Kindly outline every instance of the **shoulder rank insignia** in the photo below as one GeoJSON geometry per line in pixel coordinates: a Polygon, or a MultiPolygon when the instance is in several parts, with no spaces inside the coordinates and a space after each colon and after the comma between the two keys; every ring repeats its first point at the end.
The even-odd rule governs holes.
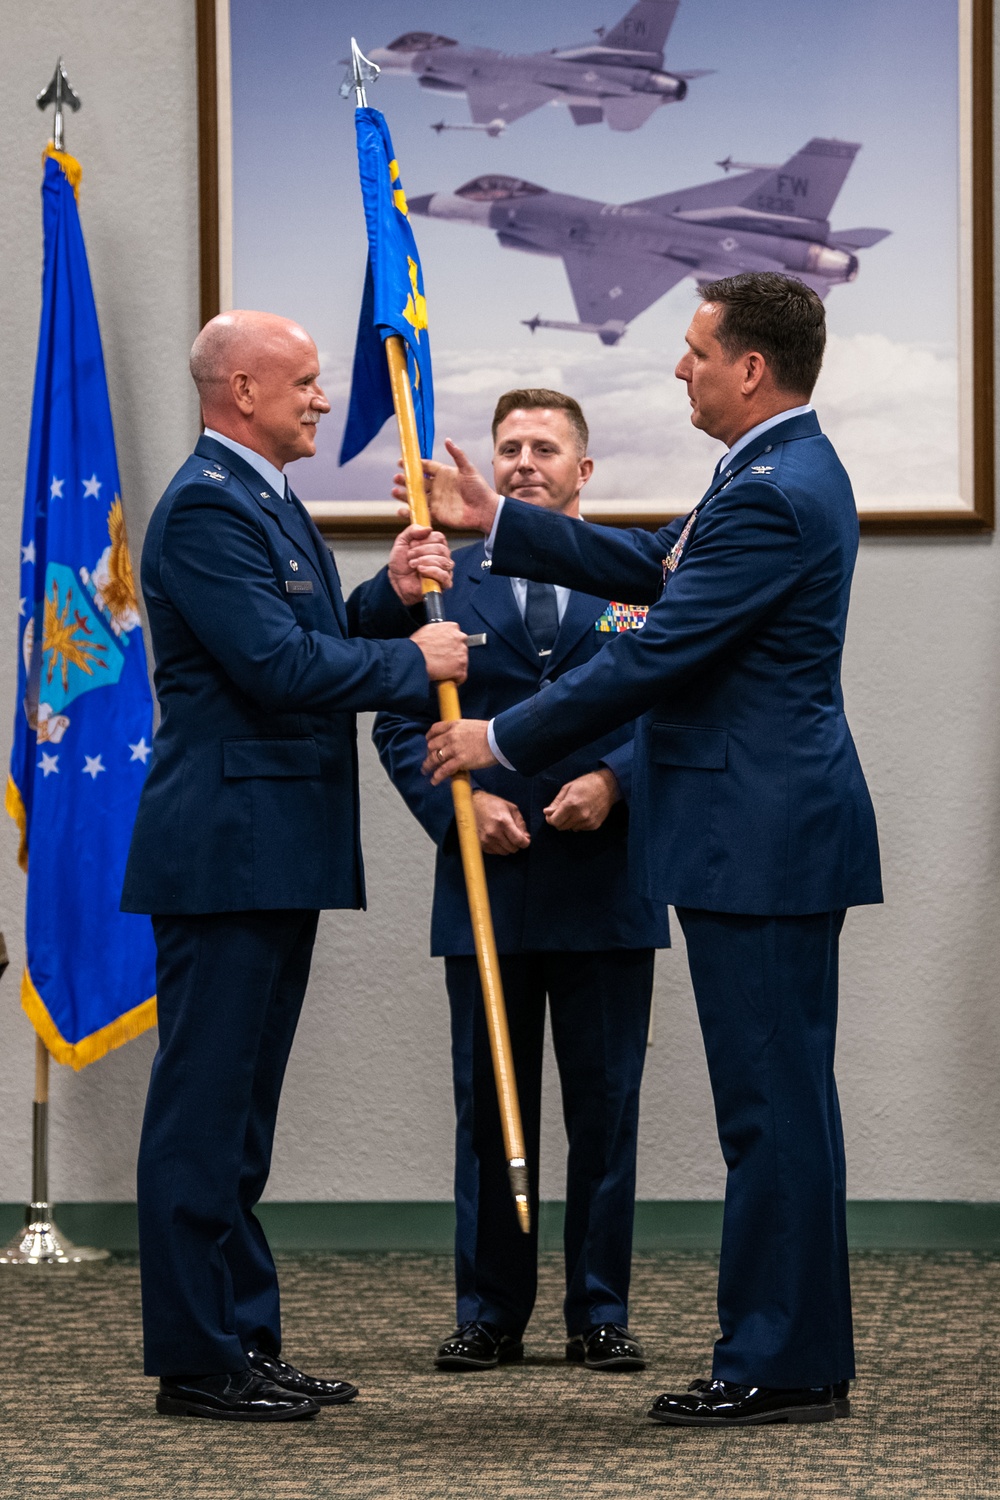
{"type": "Polygon", "coordinates": [[[639,630],[644,626],[649,606],[610,601],[603,612],[595,621],[595,630],[599,633],[612,633],[616,634],[631,630],[639,630]]]}
{"type": "Polygon", "coordinates": [[[224,482],[227,475],[217,469],[203,469],[203,476],[216,481],[224,482]]]}
{"type": "Polygon", "coordinates": [[[751,465],[751,472],[758,475],[767,474],[773,472],[773,466],[767,465],[751,465]]]}

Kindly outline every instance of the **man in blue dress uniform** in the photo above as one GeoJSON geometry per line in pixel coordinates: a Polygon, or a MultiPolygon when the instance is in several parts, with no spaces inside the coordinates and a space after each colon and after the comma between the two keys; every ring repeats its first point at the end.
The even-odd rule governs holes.
{"type": "Polygon", "coordinates": [[[330,408],[320,387],[316,345],[298,325],[271,315],[235,311],[209,322],[194,344],[191,364],[207,429],[153,512],[142,551],[142,583],[154,651],[161,718],[136,821],[122,899],[123,910],[152,914],[157,950],[159,1047],[153,1065],[139,1154],[138,1195],[146,1372],[160,1377],[159,1411],[235,1420],[276,1421],[307,1417],[358,1394],[351,1383],[307,1376],[282,1359],[278,1289],[272,1256],[254,1211],[267,1179],[281,1084],[307,982],[319,909],[364,906],[359,824],[355,713],[367,709],[424,710],[431,680],[464,677],[466,653],[462,632],[452,623],[414,628],[421,574],[449,583],[451,560],[441,534],[411,526],[395,541],[387,567],[344,602],[333,557],[283,475],[285,464],[315,452],[316,423],[330,408]]]}
{"type": "MultiPolygon", "coordinates": [[[[438,1368],[476,1371],[523,1358],[523,1334],[534,1304],[537,1277],[538,1165],[544,1026],[547,1000],[569,1144],[565,1226],[567,1358],[597,1369],[642,1368],[643,1349],[627,1328],[639,1095],[648,1031],[655,948],[669,944],[667,908],[627,889],[628,794],[632,753],[632,725],[615,727],[530,777],[497,765],[474,775],[474,804],[485,860],[527,1145],[533,1199],[531,1236],[519,1229],[507,1179],[499,1113],[450,790],[422,775],[431,705],[420,718],[388,712],[377,717],[373,736],[391,778],[438,848],[431,940],[432,953],[443,955],[451,1010],[457,1127],[455,1176],[457,1329],[437,1350],[438,1368]]],[[[492,576],[481,543],[458,551],[447,614],[482,643],[471,655],[462,713],[486,719],[544,692],[626,630],[641,627],[646,610],[546,583],[492,576]]],[[[556,391],[530,388],[505,393],[495,411],[493,473],[498,492],[559,516],[578,517],[581,492],[592,471],[587,427],[577,401],[556,391]]]]}
{"type": "Polygon", "coordinates": [[[823,1421],[848,1411],[848,1383],[854,1372],[846,1235],[843,1139],[834,1076],[838,942],[846,907],[882,900],[873,808],[843,709],[840,668],[859,527],[850,482],[809,403],[826,341],[822,301],[800,281],[769,273],[748,273],[704,286],[676,374],[687,384],[694,424],[725,443],[727,449],[703,498],[687,517],[654,534],[590,527],[495,494],[456,448],[456,470],[432,466],[435,518],[488,532],[493,571],[553,580],[651,606],[643,630],[617,637],[605,651],[543,693],[485,723],[434,726],[426,766],[438,780],[459,768],[509,763],[528,776],[601,733],[640,715],[634,750],[630,857],[633,881],[648,898],[673,903],[684,931],[728,1173],[713,1378],[657,1399],[650,1415],[677,1426],[823,1421]]]}

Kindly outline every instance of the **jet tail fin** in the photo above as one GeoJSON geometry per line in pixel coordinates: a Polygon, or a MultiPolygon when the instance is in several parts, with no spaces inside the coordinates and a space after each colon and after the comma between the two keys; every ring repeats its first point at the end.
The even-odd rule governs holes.
{"type": "Polygon", "coordinates": [[[833,139],[813,138],[796,154],[756,184],[741,206],[764,213],[823,221],[827,219],[861,145],[833,139]]]}
{"type": "Polygon", "coordinates": [[[602,36],[601,43],[603,47],[633,51],[662,52],[678,8],[679,0],[638,0],[621,20],[602,36]]]}

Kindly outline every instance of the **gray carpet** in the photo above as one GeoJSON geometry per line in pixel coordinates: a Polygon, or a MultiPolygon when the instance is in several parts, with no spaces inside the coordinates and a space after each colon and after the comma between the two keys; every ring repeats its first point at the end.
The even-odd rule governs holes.
{"type": "Polygon", "coordinates": [[[546,1256],[525,1366],[472,1376],[436,1374],[429,1363],[436,1343],[452,1326],[450,1266],[444,1258],[415,1256],[302,1256],[281,1261],[287,1353],[309,1370],[352,1377],[363,1387],[359,1401],[307,1423],[262,1427],[156,1417],[152,1383],[141,1377],[137,1267],[127,1261],[61,1274],[0,1271],[0,1328],[6,1355],[0,1407],[0,1498],[184,1497],[183,1500],[371,1500],[473,1497],[477,1500],[669,1496],[685,1500],[969,1500],[999,1496],[997,1383],[1000,1259],[982,1255],[863,1254],[853,1262],[860,1377],[850,1421],[726,1432],[665,1429],[643,1416],[651,1396],[706,1372],[714,1330],[714,1261],[707,1255],[639,1256],[635,1268],[631,1324],[646,1342],[651,1364],[644,1374],[603,1376],[563,1362],[558,1259],[546,1256]]]}

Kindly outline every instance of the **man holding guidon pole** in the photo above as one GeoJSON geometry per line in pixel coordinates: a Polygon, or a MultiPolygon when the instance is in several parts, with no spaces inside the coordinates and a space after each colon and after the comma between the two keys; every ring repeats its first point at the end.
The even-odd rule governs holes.
{"type": "Polygon", "coordinates": [[[122,899],[123,910],[151,913],[156,943],[159,1029],[139,1152],[138,1198],[146,1373],[160,1377],[159,1412],[248,1422],[305,1419],[358,1394],[349,1382],[305,1375],[282,1358],[278,1285],[270,1250],[254,1211],[266,1184],[282,1081],[307,983],[319,909],[364,906],[359,827],[355,713],[380,707],[423,712],[432,680],[462,680],[466,662],[464,636],[454,624],[415,627],[410,609],[421,598],[421,578],[447,585],[452,565],[444,537],[410,526],[395,541],[387,567],[344,602],[333,557],[282,473],[287,462],[315,453],[317,423],[329,407],[320,385],[316,346],[300,326],[270,314],[232,311],[212,320],[194,342],[191,365],[206,430],[156,506],[147,531],[141,568],[162,714],[135,825],[122,899]]]}
{"type": "Polygon", "coordinates": [[[213,319],[197,338],[190,358],[206,430],[152,514],[143,551],[142,582],[152,635],[161,718],[136,821],[123,893],[123,910],[152,913],[157,952],[159,1032],[139,1152],[138,1195],[146,1372],[160,1377],[159,1411],[236,1420],[283,1420],[310,1416],[357,1393],[348,1382],[309,1378],[282,1360],[275,1266],[254,1210],[266,1183],[282,1079],[305,991],[319,909],[364,906],[359,829],[355,713],[385,707],[422,711],[431,681],[464,677],[464,635],[452,624],[413,629],[422,576],[447,584],[452,566],[443,536],[410,526],[395,540],[388,567],[343,602],[334,559],[283,475],[284,464],[315,453],[316,424],[327,409],[314,342],[298,325],[269,314],[233,311],[213,319]]]}
{"type": "Polygon", "coordinates": [[[728,1174],[718,1298],[720,1328],[711,1377],[656,1399],[649,1415],[670,1425],[726,1426],[827,1421],[846,1413],[854,1363],[847,1251],[844,1148],[834,1071],[839,938],[847,906],[881,901],[877,834],[871,801],[844,712],[840,667],[858,538],[858,515],[850,483],[809,402],[826,345],[824,308],[816,293],[793,277],[752,271],[703,286],[675,374],[687,385],[693,424],[725,444],[726,451],[703,497],[687,517],[655,533],[593,526],[497,495],[453,444],[454,470],[431,464],[434,519],[485,533],[493,572],[601,591],[650,608],[642,631],[623,633],[585,665],[489,722],[434,725],[425,768],[437,782],[454,772],[502,764],[529,776],[637,714],[629,862],[637,890],[675,907],[685,938],[728,1174]]]}

